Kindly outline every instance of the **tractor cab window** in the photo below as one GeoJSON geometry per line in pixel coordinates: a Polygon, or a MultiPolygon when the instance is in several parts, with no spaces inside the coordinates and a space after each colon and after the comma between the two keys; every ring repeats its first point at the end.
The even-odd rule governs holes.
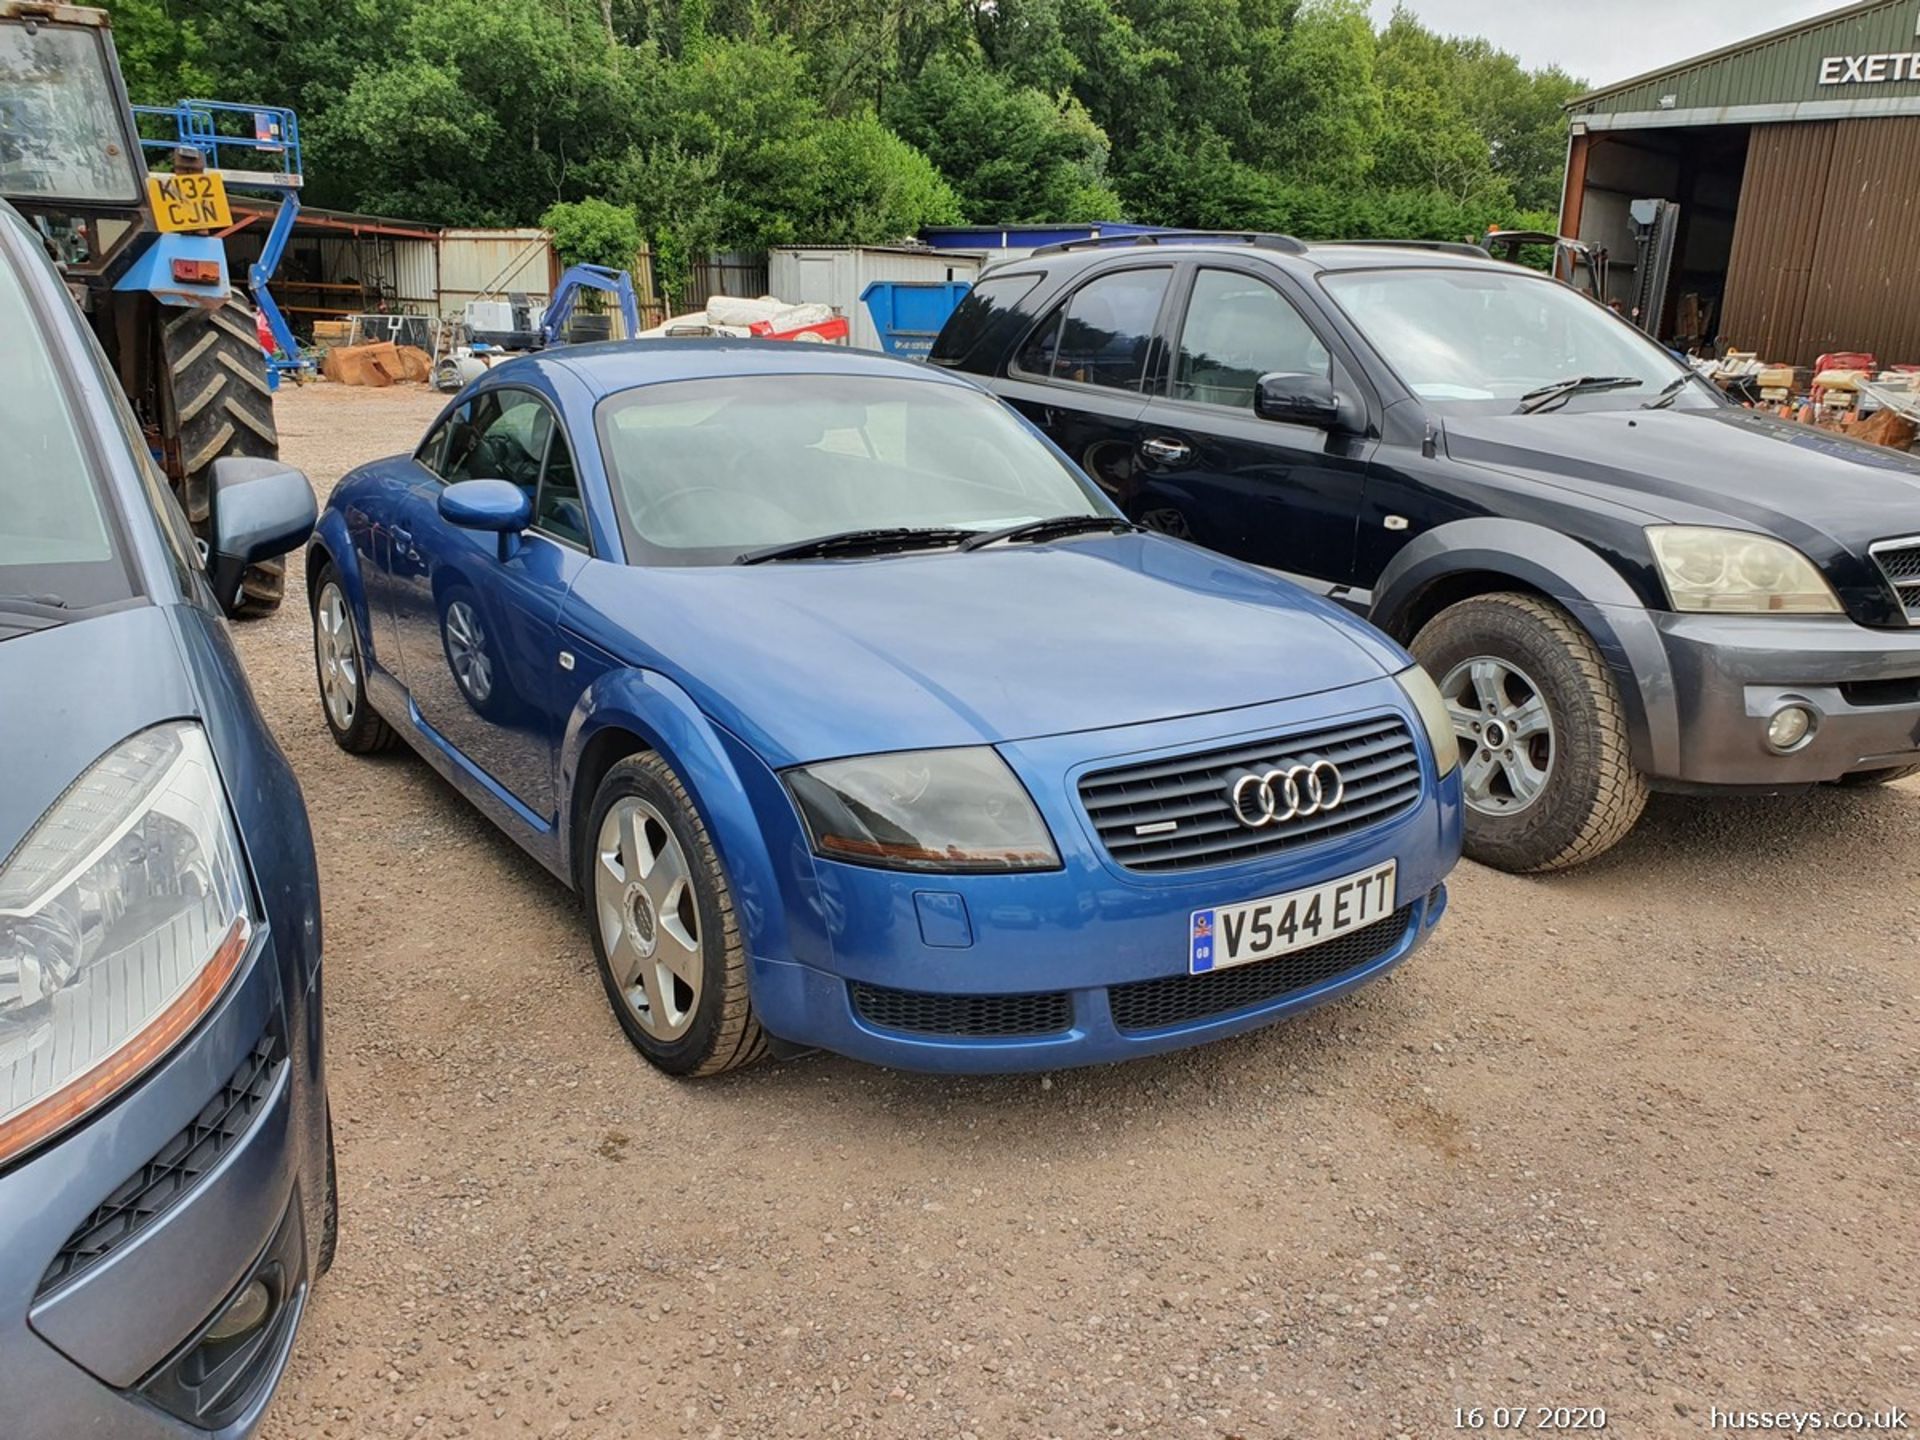
{"type": "Polygon", "coordinates": [[[97,27],[43,22],[36,25],[0,24],[0,193],[14,198],[47,198],[93,203],[131,205],[140,202],[140,149],[116,95],[103,40],[97,27]]]}

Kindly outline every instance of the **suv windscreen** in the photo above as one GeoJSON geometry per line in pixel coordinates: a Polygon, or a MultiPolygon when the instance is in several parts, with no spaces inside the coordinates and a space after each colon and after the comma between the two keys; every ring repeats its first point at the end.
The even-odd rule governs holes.
{"type": "Polygon", "coordinates": [[[597,425],[631,560],[679,565],[731,563],[745,553],[850,531],[901,528],[989,531],[1047,517],[1107,513],[1094,495],[1051,450],[999,402],[969,387],[919,380],[850,375],[752,375],[668,382],[620,392],[600,402],[597,425]]]}
{"type": "MultiPolygon", "coordinates": [[[[1612,377],[1639,383],[1568,398],[1569,409],[1623,409],[1642,405],[1691,372],[1670,353],[1625,322],[1562,284],[1523,272],[1475,268],[1361,269],[1323,275],[1322,285],[1411,391],[1440,411],[1511,413],[1530,392],[1585,376],[1612,377]]],[[[1673,402],[1689,409],[1715,404],[1698,386],[1685,386],[1673,402]]]]}
{"type": "MultiPolygon", "coordinates": [[[[53,354],[6,247],[0,244],[0,336],[8,337],[0,347],[0,434],[6,437],[8,453],[0,465],[0,599],[51,609],[80,609],[129,598],[133,589],[107,499],[83,447],[53,354]]],[[[19,629],[0,608],[0,638],[19,629]]],[[[8,215],[0,221],[26,234],[8,215]]]]}

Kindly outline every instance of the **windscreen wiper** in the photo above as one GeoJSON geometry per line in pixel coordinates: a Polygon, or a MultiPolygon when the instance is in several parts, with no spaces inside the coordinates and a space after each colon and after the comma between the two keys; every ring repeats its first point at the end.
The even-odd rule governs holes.
{"type": "Polygon", "coordinates": [[[65,623],[70,606],[62,597],[49,593],[32,594],[0,594],[0,615],[6,618],[0,622],[0,637],[51,628],[65,623]]]}
{"type": "Polygon", "coordinates": [[[1097,531],[1124,533],[1142,528],[1132,522],[1115,516],[1079,514],[1058,516],[1028,521],[996,530],[976,533],[959,545],[961,551],[972,551],[998,543],[1020,541],[1036,543],[1077,533],[1097,531]]]}
{"type": "Polygon", "coordinates": [[[948,527],[891,527],[849,530],[747,552],[738,556],[734,564],[749,565],[783,560],[849,556],[952,546],[974,535],[975,531],[948,527]]]}
{"type": "Polygon", "coordinates": [[[1641,409],[1660,409],[1670,406],[1685,386],[1695,377],[1691,374],[1683,374],[1665,386],[1653,397],[1642,404],[1641,409]]]}
{"type": "Polygon", "coordinates": [[[1619,389],[1639,387],[1644,382],[1637,377],[1623,376],[1578,376],[1547,384],[1525,393],[1521,398],[1515,413],[1530,414],[1580,393],[1593,393],[1619,389]]]}

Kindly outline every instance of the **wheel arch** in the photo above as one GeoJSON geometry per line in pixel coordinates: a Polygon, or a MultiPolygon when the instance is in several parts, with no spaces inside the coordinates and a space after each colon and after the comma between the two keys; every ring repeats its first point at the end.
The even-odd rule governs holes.
{"type": "Polygon", "coordinates": [[[621,668],[590,684],[571,714],[561,746],[560,769],[561,803],[558,808],[560,853],[576,889],[582,884],[581,853],[594,796],[608,771],[621,760],[647,751],[659,755],[674,771],[692,799],[721,859],[750,956],[786,953],[784,905],[773,861],[749,788],[720,732],[681,687],[658,672],[621,668]]]}
{"type": "Polygon", "coordinates": [[[1440,526],[1419,536],[1396,555],[1376,584],[1369,618],[1404,644],[1441,610],[1476,595],[1514,590],[1549,600],[1566,611],[1597,645],[1627,712],[1634,764],[1644,773],[1667,773],[1678,762],[1679,732],[1673,677],[1659,630],[1650,611],[1622,575],[1594,549],[1563,533],[1532,522],[1486,516],[1440,526]]]}
{"type": "Polygon", "coordinates": [[[350,540],[344,518],[339,511],[329,507],[324,509],[305,548],[304,587],[310,615],[317,601],[321,573],[329,566],[338,574],[357,628],[363,654],[374,663],[384,663],[377,653],[359,557],[350,540]]]}

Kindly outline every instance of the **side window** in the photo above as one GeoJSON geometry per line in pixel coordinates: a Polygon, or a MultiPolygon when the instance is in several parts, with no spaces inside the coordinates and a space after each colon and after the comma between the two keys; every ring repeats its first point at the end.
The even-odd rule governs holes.
{"type": "Polygon", "coordinates": [[[1018,369],[1050,378],[1138,392],[1143,388],[1155,326],[1171,271],[1162,267],[1119,271],[1096,278],[1080,288],[1033,334],[1014,361],[1018,369]]]}
{"type": "Polygon", "coordinates": [[[431,433],[416,452],[415,459],[437,477],[446,480],[445,459],[450,437],[455,430],[466,423],[471,407],[471,403],[461,405],[451,412],[445,421],[431,433]]]}
{"type": "Polygon", "coordinates": [[[473,400],[471,416],[463,422],[457,415],[450,428],[441,475],[450,482],[478,478],[504,479],[525,489],[531,497],[537,484],[547,440],[553,428],[552,413],[543,402],[530,393],[517,390],[495,390],[473,400]]]}
{"type": "Polygon", "coordinates": [[[1330,375],[1332,358],[1292,303],[1266,283],[1247,274],[1207,268],[1197,274],[1174,361],[1172,398],[1251,410],[1258,378],[1271,372],[1330,375]]]}
{"type": "Polygon", "coordinates": [[[556,426],[553,431],[537,493],[534,515],[534,528],[586,550],[591,548],[587,522],[569,446],[564,431],[556,426]]]}

